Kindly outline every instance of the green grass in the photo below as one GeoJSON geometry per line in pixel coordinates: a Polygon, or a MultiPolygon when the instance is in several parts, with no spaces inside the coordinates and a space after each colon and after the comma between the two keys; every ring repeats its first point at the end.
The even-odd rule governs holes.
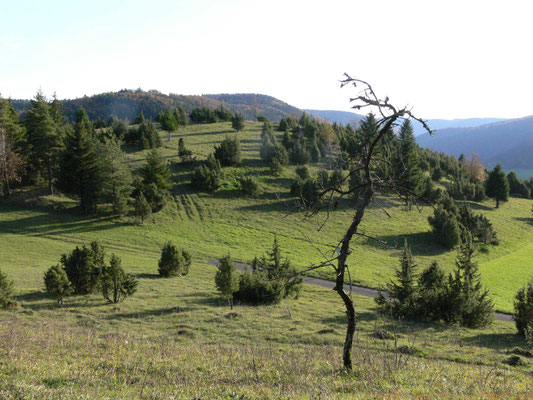
{"type": "MultiPolygon", "coordinates": [[[[143,225],[138,225],[132,217],[118,221],[108,218],[80,218],[77,214],[24,204],[20,200],[0,206],[0,262],[25,290],[40,288],[43,271],[57,261],[61,253],[70,250],[73,245],[98,239],[124,259],[124,265],[129,269],[144,268],[146,253],[157,254],[165,241],[172,240],[193,252],[196,258],[205,261],[218,258],[229,252],[238,260],[248,261],[268,250],[276,233],[286,255],[301,269],[322,260],[314,246],[331,255],[351,219],[353,208],[348,198],[332,215],[322,229],[318,230],[326,218],[325,212],[306,221],[301,213],[291,213],[294,201],[288,194],[290,185],[295,176],[294,167],[287,167],[280,177],[272,177],[258,158],[261,124],[246,122],[246,131],[238,133],[243,149],[243,163],[239,168],[224,168],[225,176],[223,187],[215,194],[193,193],[188,184],[191,169],[177,164],[177,142],[180,136],[199,159],[204,158],[227,135],[234,134],[229,123],[190,126],[172,134],[172,142],[166,143],[166,133],[162,133],[164,144],[162,152],[171,162],[176,185],[173,189],[174,198],[166,208],[143,225]],[[237,182],[240,175],[255,175],[266,191],[257,199],[244,198],[237,189],[237,182]],[[30,267],[19,277],[20,266],[30,267]]],[[[405,212],[402,202],[393,197],[379,197],[377,205],[369,209],[362,225],[362,232],[385,241],[387,246],[359,238],[353,245],[354,250],[348,261],[353,281],[364,286],[377,287],[388,282],[396,265],[404,239],[408,240],[420,269],[435,260],[448,272],[454,268],[455,252],[445,250],[433,240],[427,218],[433,212],[429,206],[405,212]],[[387,217],[379,206],[385,207],[392,218],[387,217]]],[[[500,246],[483,246],[477,258],[485,285],[489,288],[497,310],[512,311],[514,293],[532,277],[527,260],[533,238],[530,200],[512,199],[496,210],[490,201],[472,206],[479,212],[485,213],[494,225],[501,240],[500,246]]],[[[127,161],[133,170],[140,168],[146,155],[146,151],[130,151],[127,161]]],[[[68,208],[68,200],[43,196],[43,201],[68,208]]],[[[314,273],[333,280],[333,271],[325,269],[314,273]]]]}
{"type": "MultiPolygon", "coordinates": [[[[361,397],[426,394],[431,396],[514,397],[531,395],[533,361],[515,369],[502,364],[512,346],[525,346],[511,323],[497,322],[487,329],[474,331],[437,325],[392,323],[376,317],[372,300],[355,296],[358,319],[354,374],[346,374],[341,371],[340,355],[344,332],[344,312],[338,296],[329,290],[306,286],[300,298],[270,307],[238,306],[232,314],[213,287],[214,267],[205,263],[229,253],[237,260],[248,261],[271,248],[274,235],[278,236],[284,254],[302,269],[322,259],[315,246],[330,254],[346,229],[354,210],[347,199],[319,230],[327,214],[304,220],[302,213],[291,213],[293,200],[288,195],[290,185],[295,176],[294,167],[287,167],[280,177],[269,176],[268,169],[258,158],[261,124],[247,122],[245,131],[238,134],[243,148],[243,166],[225,169],[224,186],[215,194],[194,193],[188,185],[191,169],[177,164],[177,142],[180,136],[199,159],[205,157],[228,134],[233,134],[229,123],[190,126],[174,133],[169,144],[163,132],[163,153],[171,162],[175,184],[169,204],[142,225],[133,218],[80,217],[72,200],[61,196],[44,196],[40,190],[27,190],[0,204],[0,267],[15,281],[20,310],[0,314],[0,397],[31,398],[97,397],[108,398],[194,398],[231,397],[231,392],[251,398],[354,398],[354,393],[361,397]],[[108,305],[97,295],[68,298],[64,308],[58,308],[43,292],[43,272],[76,245],[101,240],[108,252],[121,256],[123,268],[139,277],[139,293],[117,306],[108,305]],[[161,246],[169,239],[190,250],[195,258],[190,274],[186,278],[160,279],[156,275],[161,246]],[[255,175],[266,191],[256,199],[244,198],[236,188],[239,175],[255,175]],[[398,342],[373,338],[372,333],[380,328],[398,334],[398,342]],[[404,344],[415,348],[413,356],[401,355],[396,349],[404,344]]],[[[376,288],[390,280],[406,237],[420,269],[435,260],[449,272],[453,270],[455,254],[434,244],[426,218],[433,212],[429,206],[407,212],[398,198],[382,196],[377,201],[392,217],[388,218],[378,205],[368,210],[361,230],[387,242],[387,246],[358,239],[348,260],[354,283],[376,288]]],[[[496,210],[491,201],[472,206],[488,216],[502,241],[498,247],[482,247],[477,258],[483,278],[498,309],[511,312],[514,293],[530,279],[533,235],[530,200],[512,199],[496,210]]],[[[127,157],[132,170],[139,169],[147,152],[129,150],[127,157]]],[[[333,271],[323,270],[315,273],[331,279],[333,271]]]]}

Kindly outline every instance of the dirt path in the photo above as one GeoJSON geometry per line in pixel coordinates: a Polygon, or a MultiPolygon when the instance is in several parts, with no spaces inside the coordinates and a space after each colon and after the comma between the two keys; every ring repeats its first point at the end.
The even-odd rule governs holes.
{"type": "MultiPolygon", "coordinates": [[[[351,292],[355,294],[373,298],[377,297],[379,292],[374,289],[358,286],[351,285],[351,289],[349,284],[345,284],[344,288],[346,292],[351,292]]],[[[335,282],[324,279],[305,276],[304,281],[307,284],[318,286],[325,288],[332,289],[335,287],[335,282]]],[[[496,320],[508,322],[514,322],[513,315],[505,313],[495,312],[494,315],[496,320]]],[[[244,263],[235,262],[237,269],[242,270],[248,265],[244,263]]],[[[218,260],[212,260],[208,262],[208,264],[216,266],[218,265],[218,260]]]]}

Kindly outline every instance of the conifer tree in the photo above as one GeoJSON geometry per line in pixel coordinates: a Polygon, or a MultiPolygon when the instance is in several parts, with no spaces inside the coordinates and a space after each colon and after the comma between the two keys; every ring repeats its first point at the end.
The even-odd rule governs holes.
{"type": "Polygon", "coordinates": [[[500,207],[499,206],[500,202],[506,202],[509,197],[509,184],[506,176],[500,164],[497,164],[495,168],[491,171],[490,171],[485,184],[486,186],[486,195],[496,201],[496,208],[500,207]]]}
{"type": "Polygon", "coordinates": [[[241,114],[237,113],[231,118],[232,128],[235,129],[237,131],[244,129],[244,116],[241,114]]]}
{"type": "Polygon", "coordinates": [[[136,292],[138,283],[136,278],[130,274],[126,274],[121,265],[121,259],[114,254],[112,254],[108,265],[104,265],[101,270],[100,285],[103,297],[110,303],[118,303],[136,292]]]}
{"type": "Polygon", "coordinates": [[[23,129],[19,123],[17,114],[11,103],[7,100],[0,98],[0,183],[1,185],[0,192],[7,196],[11,194],[10,182],[16,182],[21,180],[24,169],[23,158],[21,152],[23,129]]]}
{"type": "Polygon", "coordinates": [[[102,159],[102,169],[103,181],[102,194],[104,199],[112,204],[113,212],[121,216],[125,213],[129,197],[132,191],[132,179],[130,170],[124,162],[124,155],[121,149],[120,144],[116,139],[112,139],[99,146],[100,152],[102,159]]]}
{"type": "Polygon", "coordinates": [[[218,291],[227,299],[231,309],[233,309],[233,294],[237,292],[239,288],[239,278],[238,273],[232,260],[230,254],[220,259],[218,266],[218,270],[215,276],[215,284],[218,291]]]}
{"type": "Polygon", "coordinates": [[[168,164],[157,149],[152,149],[147,155],[145,164],[141,171],[143,185],[147,186],[151,184],[155,184],[158,190],[165,191],[171,187],[170,176],[170,172],[168,164]]]}
{"type": "Polygon", "coordinates": [[[63,306],[63,299],[71,294],[72,294],[72,287],[69,280],[67,275],[63,267],[59,264],[51,267],[44,275],[44,281],[47,293],[57,300],[60,305],[63,306]]]}
{"type": "Polygon", "coordinates": [[[181,107],[178,108],[179,117],[179,121],[180,125],[187,126],[189,123],[189,118],[185,110],[181,107]]]}
{"type": "Polygon", "coordinates": [[[8,309],[13,307],[18,303],[13,299],[14,293],[14,285],[13,281],[9,280],[6,274],[0,271],[0,309],[8,309]]]}
{"type": "Polygon", "coordinates": [[[135,200],[134,206],[136,215],[141,218],[141,223],[143,223],[145,219],[150,217],[152,210],[150,205],[143,193],[141,190],[136,197],[135,200]]]}
{"type": "Polygon", "coordinates": [[[399,143],[397,155],[393,158],[394,174],[396,183],[400,190],[404,189],[404,194],[407,205],[413,194],[417,194],[420,188],[422,181],[422,174],[419,159],[417,152],[417,145],[413,133],[412,125],[407,118],[402,125],[399,134],[399,143]]]}
{"type": "Polygon", "coordinates": [[[60,164],[60,170],[58,182],[59,188],[65,193],[73,194],[78,196],[80,200],[80,207],[86,213],[94,212],[101,197],[102,187],[103,182],[101,153],[97,151],[93,128],[85,111],[81,108],[76,114],[76,121],[73,128],[67,135],[65,149],[60,164]]]}
{"type": "Polygon", "coordinates": [[[46,99],[42,93],[38,92],[35,99],[31,100],[29,109],[27,110],[26,119],[27,137],[30,150],[30,154],[29,161],[35,169],[41,172],[41,174],[47,178],[50,193],[53,194],[54,190],[54,181],[56,174],[57,164],[61,154],[62,146],[62,141],[56,124],[51,114],[49,105],[46,99]]]}
{"type": "Polygon", "coordinates": [[[486,326],[492,322],[493,316],[493,304],[489,297],[488,291],[482,287],[478,266],[472,259],[474,252],[474,248],[471,238],[467,238],[461,246],[456,261],[456,268],[454,276],[450,284],[452,292],[455,297],[456,309],[459,313],[458,318],[461,325],[471,328],[477,328],[486,326]]]}
{"type": "Polygon", "coordinates": [[[171,110],[167,110],[161,114],[160,117],[159,121],[162,129],[168,132],[168,142],[170,142],[171,136],[171,132],[177,129],[178,128],[179,120],[176,120],[175,115],[169,111],[171,110]]]}

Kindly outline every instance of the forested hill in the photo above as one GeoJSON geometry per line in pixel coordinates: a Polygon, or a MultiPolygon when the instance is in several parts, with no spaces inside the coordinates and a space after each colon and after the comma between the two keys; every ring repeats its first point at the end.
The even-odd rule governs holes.
{"type": "Polygon", "coordinates": [[[533,169],[533,116],[527,117],[489,124],[477,127],[444,129],[436,132],[433,137],[422,135],[417,138],[418,143],[423,147],[453,155],[458,156],[462,153],[468,155],[473,152],[479,154],[483,162],[489,167],[499,163],[506,169],[533,169]]]}
{"type": "MultiPolygon", "coordinates": [[[[132,121],[142,111],[147,118],[155,119],[158,113],[165,110],[183,107],[189,114],[195,107],[208,107],[214,109],[223,105],[231,111],[242,113],[247,120],[254,120],[257,115],[263,115],[274,121],[278,121],[283,117],[290,115],[299,117],[303,111],[270,96],[255,94],[226,94],[197,96],[187,95],[164,94],[157,91],[127,90],[104,93],[92,96],[86,96],[75,99],[62,100],[64,111],[67,117],[72,120],[77,109],[84,108],[92,120],[99,118],[106,120],[112,115],[132,121]]],[[[16,110],[23,111],[28,104],[29,100],[12,100],[16,110]]]]}

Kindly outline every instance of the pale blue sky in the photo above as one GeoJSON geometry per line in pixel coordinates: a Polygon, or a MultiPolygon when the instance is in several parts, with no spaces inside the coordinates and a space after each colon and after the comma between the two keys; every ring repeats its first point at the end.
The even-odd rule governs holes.
{"type": "Polygon", "coordinates": [[[4,97],[31,98],[40,87],[48,96],[57,91],[58,98],[69,98],[126,88],[156,89],[165,93],[194,94],[229,92],[251,92],[269,94],[298,107],[348,110],[350,90],[338,88],[338,81],[345,71],[369,81],[398,104],[409,104],[424,118],[517,117],[533,114],[533,107],[529,97],[533,90],[531,44],[533,29],[530,19],[533,11],[530,1],[417,1],[358,1],[298,1],[281,0],[259,1],[160,0],[144,1],[58,1],[0,0],[0,92],[4,97]]]}

